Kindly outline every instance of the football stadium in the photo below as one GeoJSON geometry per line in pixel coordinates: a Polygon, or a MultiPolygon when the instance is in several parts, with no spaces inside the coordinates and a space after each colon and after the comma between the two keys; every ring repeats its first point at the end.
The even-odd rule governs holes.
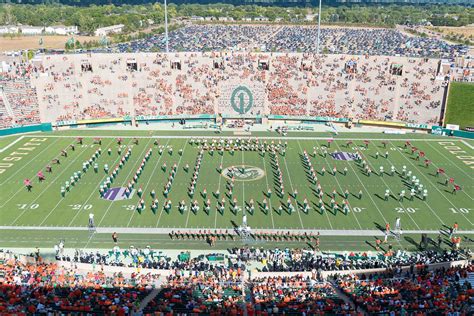
{"type": "Polygon", "coordinates": [[[474,242],[474,86],[473,63],[467,47],[437,39],[407,35],[395,29],[322,28],[298,26],[200,24],[187,26],[169,34],[112,46],[104,50],[48,53],[40,50],[29,60],[20,55],[1,54],[0,85],[0,315],[374,315],[470,315],[474,310],[474,272],[471,248],[474,242]]]}

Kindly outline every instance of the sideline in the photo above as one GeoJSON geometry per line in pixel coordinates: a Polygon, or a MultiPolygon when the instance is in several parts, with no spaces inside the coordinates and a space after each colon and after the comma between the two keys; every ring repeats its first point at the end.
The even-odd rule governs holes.
{"type": "MultiPolygon", "coordinates": [[[[312,233],[319,232],[321,236],[383,236],[385,231],[379,230],[349,230],[301,229],[259,229],[258,232],[261,233],[288,232],[293,233],[312,233]]],[[[180,227],[172,228],[133,227],[96,227],[96,233],[102,233],[107,234],[115,232],[123,234],[168,234],[173,231],[188,232],[198,232],[203,230],[203,228],[190,228],[184,229],[180,227]]],[[[0,230],[18,230],[16,231],[27,230],[56,231],[72,230],[77,231],[88,231],[88,226],[78,227],[54,226],[0,226],[0,230]]],[[[439,230],[404,230],[402,234],[439,234],[439,230]]],[[[460,230],[457,234],[474,234],[474,230],[460,230]]],[[[229,227],[225,227],[223,228],[214,228],[217,230],[229,229],[229,227]]]]}
{"type": "MultiPolygon", "coordinates": [[[[208,135],[194,135],[191,133],[187,135],[157,135],[151,136],[129,135],[84,135],[41,135],[41,137],[47,137],[74,138],[81,137],[88,138],[86,137],[97,138],[97,137],[104,138],[115,138],[119,137],[124,138],[134,138],[145,139],[154,138],[187,139],[193,138],[198,139],[216,139],[223,138],[240,139],[249,138],[251,139],[256,138],[260,139],[283,140],[326,140],[331,139],[344,141],[353,140],[359,140],[363,141],[365,139],[376,141],[408,141],[438,142],[444,138],[428,138],[430,139],[420,138],[410,139],[409,137],[405,138],[372,138],[368,137],[364,138],[351,138],[343,137],[345,138],[323,137],[314,137],[306,136],[302,137],[280,136],[234,136],[217,134],[212,136],[208,135]]],[[[463,141],[459,139],[452,140],[453,141],[463,141]]]]}

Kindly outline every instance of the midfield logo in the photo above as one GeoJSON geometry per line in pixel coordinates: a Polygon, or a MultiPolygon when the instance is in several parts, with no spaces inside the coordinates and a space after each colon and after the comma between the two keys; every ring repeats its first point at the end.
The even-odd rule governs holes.
{"type": "MultiPolygon", "coordinates": [[[[234,171],[233,175],[235,179],[235,180],[242,181],[254,181],[263,178],[265,174],[265,172],[261,169],[257,167],[251,166],[234,166],[234,171]]],[[[232,173],[229,168],[227,168],[222,171],[222,175],[227,178],[230,179],[232,178],[232,173]]]]}

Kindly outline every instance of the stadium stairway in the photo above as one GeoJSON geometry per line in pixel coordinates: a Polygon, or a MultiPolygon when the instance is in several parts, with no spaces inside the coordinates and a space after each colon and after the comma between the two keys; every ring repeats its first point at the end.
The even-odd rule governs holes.
{"type": "Polygon", "coordinates": [[[473,272],[469,272],[467,276],[467,278],[463,279],[462,279],[460,283],[463,284],[466,282],[469,282],[474,289],[474,274],[473,272]]]}
{"type": "Polygon", "coordinates": [[[142,312],[144,312],[143,311],[149,303],[151,301],[160,293],[161,289],[161,281],[160,281],[156,288],[151,291],[141,302],[139,306],[139,311],[142,312]]]}
{"type": "Polygon", "coordinates": [[[340,289],[335,282],[331,281],[329,281],[334,289],[339,299],[343,300],[344,302],[348,304],[354,309],[358,312],[365,316],[369,315],[368,314],[366,311],[360,308],[355,309],[357,308],[356,307],[352,300],[342,291],[340,289]]]}
{"type": "Polygon", "coordinates": [[[7,98],[3,89],[0,89],[0,97],[3,101],[3,103],[7,112],[7,113],[10,117],[14,117],[14,113],[10,105],[8,98],[7,98]]]}

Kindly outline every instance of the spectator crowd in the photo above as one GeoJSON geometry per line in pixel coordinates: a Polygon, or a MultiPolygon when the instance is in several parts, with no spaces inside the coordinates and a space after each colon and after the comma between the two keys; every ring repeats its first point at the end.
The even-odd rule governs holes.
{"type": "Polygon", "coordinates": [[[15,84],[16,92],[5,89],[0,98],[5,95],[10,101],[8,106],[0,102],[0,116],[16,118],[2,120],[3,124],[29,124],[41,121],[62,121],[132,116],[223,114],[235,114],[237,110],[231,101],[233,91],[240,86],[246,86],[252,94],[253,103],[247,114],[319,116],[342,117],[356,119],[399,121],[423,124],[431,124],[439,122],[445,84],[443,76],[438,77],[438,64],[436,60],[398,57],[331,55],[316,56],[307,54],[219,53],[204,53],[154,54],[149,53],[131,54],[56,55],[42,57],[41,61],[29,66],[30,72],[19,79],[12,79],[18,66],[12,66],[8,74],[9,86],[21,80],[22,84],[15,84]],[[9,107],[17,114],[10,113],[9,107]]]}
{"type": "MultiPolygon", "coordinates": [[[[188,25],[173,31],[169,33],[169,49],[173,52],[188,51],[192,52],[234,50],[260,50],[266,52],[296,52],[315,53],[317,41],[317,26],[282,26],[260,25],[214,25],[188,25]]],[[[321,30],[321,51],[337,54],[394,56],[451,58],[455,55],[467,52],[467,46],[449,44],[439,39],[427,37],[409,36],[395,29],[369,28],[323,28],[321,30]]],[[[118,44],[109,51],[120,52],[165,52],[165,34],[158,34],[145,39],[138,40],[127,43],[118,44]]]]}
{"type": "Polygon", "coordinates": [[[260,114],[345,117],[355,119],[400,121],[412,123],[431,124],[439,122],[445,83],[445,74],[440,74],[438,60],[427,57],[452,58],[465,53],[465,48],[429,38],[409,37],[396,30],[383,29],[328,28],[322,30],[324,55],[314,55],[316,28],[297,26],[255,26],[191,25],[169,33],[173,54],[151,53],[156,44],[160,47],[165,44],[159,36],[116,46],[120,54],[80,54],[45,55],[28,62],[7,60],[0,72],[0,123],[2,127],[48,122],[133,116],[224,114],[236,114],[230,98],[237,87],[246,86],[252,93],[253,105],[247,114],[260,114]]]}
{"type": "MultiPolygon", "coordinates": [[[[291,274],[282,274],[278,272],[251,277],[244,268],[227,265],[211,265],[204,268],[196,264],[201,258],[188,258],[183,265],[175,265],[170,258],[169,272],[164,275],[147,271],[124,268],[124,272],[111,272],[97,253],[77,253],[74,257],[84,263],[100,263],[88,269],[73,262],[64,264],[59,261],[45,262],[38,253],[35,261],[29,261],[20,255],[6,254],[2,252],[0,258],[0,314],[82,313],[132,315],[202,314],[211,315],[280,315],[284,314],[313,315],[337,314],[360,315],[363,311],[371,313],[468,315],[472,311],[473,297],[472,281],[474,274],[473,265],[429,269],[429,265],[436,262],[451,262],[461,258],[453,253],[412,253],[401,265],[390,265],[375,274],[361,274],[354,270],[344,275],[332,275],[325,281],[318,272],[308,273],[301,271],[291,274]],[[417,262],[416,267],[404,270],[399,267],[417,262]]],[[[280,253],[279,249],[269,250],[254,248],[230,248],[230,259],[248,262],[255,260],[274,260],[273,255],[280,253]]],[[[287,249],[281,252],[292,256],[290,260],[297,260],[298,250],[287,249]]],[[[347,258],[361,256],[365,254],[348,254],[347,258]]]]}

